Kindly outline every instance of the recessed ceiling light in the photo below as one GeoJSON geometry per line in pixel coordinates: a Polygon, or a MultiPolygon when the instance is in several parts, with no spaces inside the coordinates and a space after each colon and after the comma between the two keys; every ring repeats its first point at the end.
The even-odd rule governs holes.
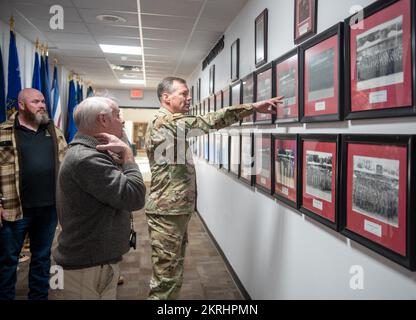
{"type": "Polygon", "coordinates": [[[113,15],[107,15],[103,14],[105,15],[98,15],[97,14],[96,19],[100,21],[113,22],[111,23],[118,22],[126,22],[127,20],[119,16],[113,15]]]}
{"type": "Polygon", "coordinates": [[[142,48],[138,46],[128,46],[116,45],[112,45],[100,44],[99,46],[104,53],[112,53],[128,55],[142,55],[142,48]]]}
{"type": "Polygon", "coordinates": [[[141,84],[145,85],[145,81],[144,80],[128,79],[121,79],[118,81],[122,84],[141,84]]]}

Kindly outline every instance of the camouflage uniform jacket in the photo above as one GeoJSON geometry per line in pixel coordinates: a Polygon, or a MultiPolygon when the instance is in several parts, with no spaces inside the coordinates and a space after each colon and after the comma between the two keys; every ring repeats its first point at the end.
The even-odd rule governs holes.
{"type": "MultiPolygon", "coordinates": [[[[15,125],[17,118],[17,111],[5,122],[0,125],[0,198],[2,201],[2,206],[8,214],[2,219],[12,222],[23,218],[23,213],[20,198],[20,186],[21,180],[19,166],[19,148],[17,148],[15,125]]],[[[64,156],[67,146],[64,136],[60,130],[54,126],[51,120],[46,128],[54,141],[55,157],[55,176],[57,177],[59,166],[64,156]]]]}
{"type": "Polygon", "coordinates": [[[193,213],[195,209],[196,189],[196,183],[195,170],[187,138],[208,133],[212,129],[218,130],[228,126],[254,113],[251,103],[224,108],[218,111],[209,113],[203,116],[192,116],[179,113],[173,114],[162,106],[155,117],[149,124],[147,129],[145,146],[151,169],[151,186],[145,209],[147,214],[177,215],[193,213]]]}

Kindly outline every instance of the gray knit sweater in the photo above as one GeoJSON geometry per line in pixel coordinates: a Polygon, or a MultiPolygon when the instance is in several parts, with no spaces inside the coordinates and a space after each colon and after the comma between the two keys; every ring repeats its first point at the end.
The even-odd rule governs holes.
{"type": "Polygon", "coordinates": [[[57,186],[57,204],[58,216],[62,231],[58,238],[58,245],[53,254],[55,261],[64,268],[85,268],[119,260],[129,250],[130,216],[131,211],[140,209],[144,206],[145,198],[145,188],[141,174],[136,164],[126,164],[120,168],[107,153],[97,151],[95,146],[99,143],[95,138],[77,133],[70,145],[59,171],[57,186]]]}

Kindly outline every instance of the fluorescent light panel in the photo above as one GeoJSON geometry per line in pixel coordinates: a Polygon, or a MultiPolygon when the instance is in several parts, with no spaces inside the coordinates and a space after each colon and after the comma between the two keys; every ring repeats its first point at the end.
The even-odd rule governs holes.
{"type": "Polygon", "coordinates": [[[129,79],[121,79],[118,81],[122,84],[143,84],[143,85],[145,84],[145,80],[129,79]]]}
{"type": "Polygon", "coordinates": [[[142,48],[138,46],[130,46],[112,45],[100,44],[100,47],[103,52],[106,53],[126,54],[131,55],[142,55],[142,48]]]}

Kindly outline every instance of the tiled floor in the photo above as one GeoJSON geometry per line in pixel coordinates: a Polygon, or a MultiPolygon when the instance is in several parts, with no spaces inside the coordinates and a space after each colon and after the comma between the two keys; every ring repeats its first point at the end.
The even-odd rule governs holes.
{"type": "MultiPolygon", "coordinates": [[[[204,228],[201,221],[197,215],[194,215],[189,226],[189,241],[185,260],[184,281],[180,297],[180,299],[204,299],[208,300],[219,299],[227,299],[234,300],[243,298],[230,275],[221,256],[218,253],[204,228]]],[[[142,211],[135,212],[135,226],[138,236],[138,247],[136,251],[131,250],[124,258],[121,267],[122,274],[125,279],[125,283],[118,287],[118,299],[146,299],[151,272],[150,251],[147,227],[145,217],[142,211]]],[[[18,273],[17,294],[17,299],[26,299],[27,285],[27,273],[29,262],[25,262],[20,265],[20,269],[18,273]]],[[[58,290],[50,290],[50,299],[62,299],[62,293],[58,290]]]]}

